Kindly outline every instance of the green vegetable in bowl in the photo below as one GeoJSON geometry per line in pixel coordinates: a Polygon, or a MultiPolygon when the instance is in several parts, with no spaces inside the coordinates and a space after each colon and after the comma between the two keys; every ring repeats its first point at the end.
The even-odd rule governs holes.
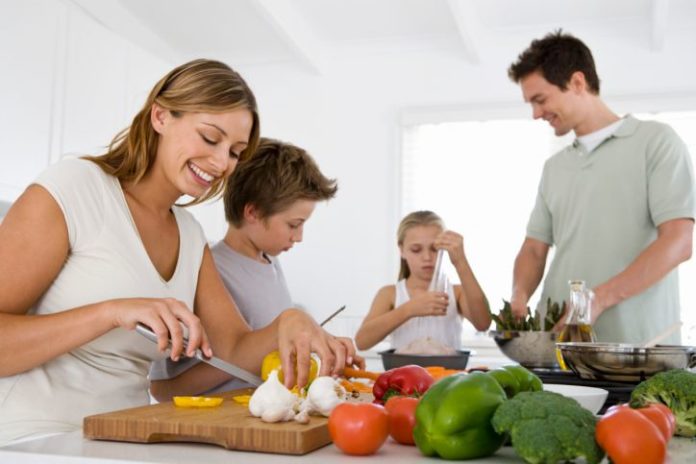
{"type": "Polygon", "coordinates": [[[572,460],[583,456],[588,464],[596,464],[602,460],[604,453],[595,441],[595,428],[597,420],[593,414],[584,408],[575,400],[553,392],[545,391],[522,392],[500,405],[493,416],[491,422],[496,433],[510,433],[512,445],[516,453],[528,463],[554,463],[572,460]]]}
{"type": "Polygon", "coordinates": [[[653,403],[661,403],[669,407],[676,419],[676,435],[687,437],[696,437],[696,373],[692,373],[682,369],[673,369],[655,375],[639,384],[632,392],[630,405],[635,408],[643,407],[653,403]]]}
{"type": "Polygon", "coordinates": [[[549,297],[547,300],[547,311],[543,321],[540,313],[537,309],[533,316],[530,309],[531,308],[527,307],[527,316],[523,319],[517,319],[512,313],[511,305],[508,301],[503,300],[504,306],[497,315],[491,312],[491,316],[496,324],[496,330],[501,331],[505,330],[526,331],[550,331],[562,317],[565,312],[566,306],[565,302],[560,305],[556,302],[552,303],[549,297]]]}

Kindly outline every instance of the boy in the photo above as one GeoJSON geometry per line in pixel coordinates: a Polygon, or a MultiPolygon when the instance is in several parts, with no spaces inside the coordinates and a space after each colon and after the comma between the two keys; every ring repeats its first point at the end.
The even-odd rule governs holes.
{"type": "Polygon", "coordinates": [[[277,256],[302,240],[304,223],[309,219],[317,202],[333,198],[337,190],[336,182],[324,176],[312,158],[303,150],[293,145],[269,139],[262,139],[259,149],[251,159],[239,166],[228,181],[224,195],[225,212],[228,228],[225,238],[211,248],[218,269],[226,286],[237,303],[243,316],[252,327],[263,327],[272,321],[282,310],[293,305],[277,256]]]}
{"type": "MultiPolygon", "coordinates": [[[[311,216],[317,202],[333,198],[337,190],[336,181],[325,177],[311,157],[302,149],[293,145],[275,140],[262,138],[259,147],[253,156],[239,165],[227,181],[223,198],[228,229],[224,238],[211,248],[215,263],[225,285],[248,324],[253,328],[260,328],[267,325],[284,310],[294,306],[277,256],[302,240],[304,224],[311,216]]],[[[150,374],[151,379],[172,378],[196,364],[197,360],[188,359],[178,363],[168,362],[154,364],[150,374]]],[[[206,393],[226,391],[249,386],[244,382],[233,378],[206,393]]]]}

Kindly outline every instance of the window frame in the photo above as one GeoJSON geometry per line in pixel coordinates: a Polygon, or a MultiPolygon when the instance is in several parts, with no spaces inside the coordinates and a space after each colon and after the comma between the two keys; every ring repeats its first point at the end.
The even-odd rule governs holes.
{"type": "MultiPolygon", "coordinates": [[[[413,126],[453,122],[521,119],[519,120],[531,119],[531,108],[526,104],[519,102],[473,102],[467,104],[448,106],[438,106],[402,109],[399,119],[399,138],[397,162],[398,183],[397,206],[398,216],[395,220],[394,229],[398,226],[398,220],[410,211],[404,211],[404,187],[405,139],[407,133],[413,126]]],[[[630,114],[640,115],[677,112],[696,112],[696,92],[685,91],[608,97],[603,99],[610,109],[619,115],[630,114]]],[[[492,338],[480,332],[471,337],[462,338],[462,345],[482,350],[487,355],[494,356],[490,350],[494,345],[492,338]]],[[[690,335],[696,331],[696,317],[687,319],[682,327],[682,342],[696,342],[696,334],[690,335]]],[[[684,277],[680,271],[680,289],[686,288],[684,277]]],[[[693,163],[696,168],[696,154],[695,149],[690,151],[693,163]]],[[[696,265],[695,257],[680,266],[696,265]]],[[[520,245],[523,239],[525,223],[520,228],[520,245]]],[[[682,321],[686,312],[686,305],[682,304],[682,321]]],[[[491,310],[496,311],[495,302],[491,302],[491,310]]],[[[546,159],[554,154],[548,153],[546,159]]],[[[548,259],[545,274],[548,270],[548,259]]]]}

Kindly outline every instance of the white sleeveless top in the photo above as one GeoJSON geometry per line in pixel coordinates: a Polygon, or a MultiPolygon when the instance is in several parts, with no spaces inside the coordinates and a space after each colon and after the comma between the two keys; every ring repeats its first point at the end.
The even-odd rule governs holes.
{"type": "MultiPolygon", "coordinates": [[[[28,314],[50,314],[92,303],[118,298],[146,297],[151,298],[170,297],[178,299],[193,309],[198,275],[206,242],[202,229],[189,212],[177,207],[172,208],[179,229],[180,247],[175,272],[168,282],[162,278],[147,255],[117,179],[105,173],[93,162],[79,159],[67,159],[51,166],[35,182],[47,189],[62,209],[68,229],[70,251],[65,263],[55,280],[28,314]]],[[[149,404],[147,372],[151,361],[165,357],[153,344],[135,332],[119,328],[113,330],[83,346],[30,370],[13,376],[0,378],[0,445],[13,440],[42,434],[78,430],[85,416],[108,411],[149,404]]]]}
{"type": "MultiPolygon", "coordinates": [[[[460,349],[461,344],[462,318],[458,311],[453,287],[448,281],[448,290],[449,302],[445,316],[424,316],[411,318],[393,331],[390,336],[391,346],[397,350],[404,347],[413,341],[422,338],[429,337],[455,349],[460,349]]],[[[395,284],[395,296],[394,309],[410,300],[405,278],[395,284]]]]}

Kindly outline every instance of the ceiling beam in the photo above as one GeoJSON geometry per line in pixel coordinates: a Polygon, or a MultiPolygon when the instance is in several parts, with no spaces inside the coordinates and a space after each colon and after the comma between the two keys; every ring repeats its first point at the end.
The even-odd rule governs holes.
{"type": "Polygon", "coordinates": [[[478,45],[480,39],[481,31],[480,23],[476,13],[472,0],[446,0],[451,11],[456,24],[463,48],[465,58],[472,64],[478,64],[480,60],[478,45]]]}
{"type": "Polygon", "coordinates": [[[652,0],[651,11],[651,49],[656,52],[661,52],[664,46],[667,25],[668,21],[669,5],[669,0],[652,0]]]}
{"type": "Polygon", "coordinates": [[[178,63],[184,58],[162,38],[146,26],[119,1],[79,0],[68,0],[89,16],[109,30],[147,51],[171,63],[178,63]]]}
{"type": "Polygon", "coordinates": [[[255,0],[251,2],[260,13],[305,65],[315,74],[322,74],[322,58],[323,52],[320,39],[313,33],[305,20],[298,12],[292,0],[255,0]]]}

